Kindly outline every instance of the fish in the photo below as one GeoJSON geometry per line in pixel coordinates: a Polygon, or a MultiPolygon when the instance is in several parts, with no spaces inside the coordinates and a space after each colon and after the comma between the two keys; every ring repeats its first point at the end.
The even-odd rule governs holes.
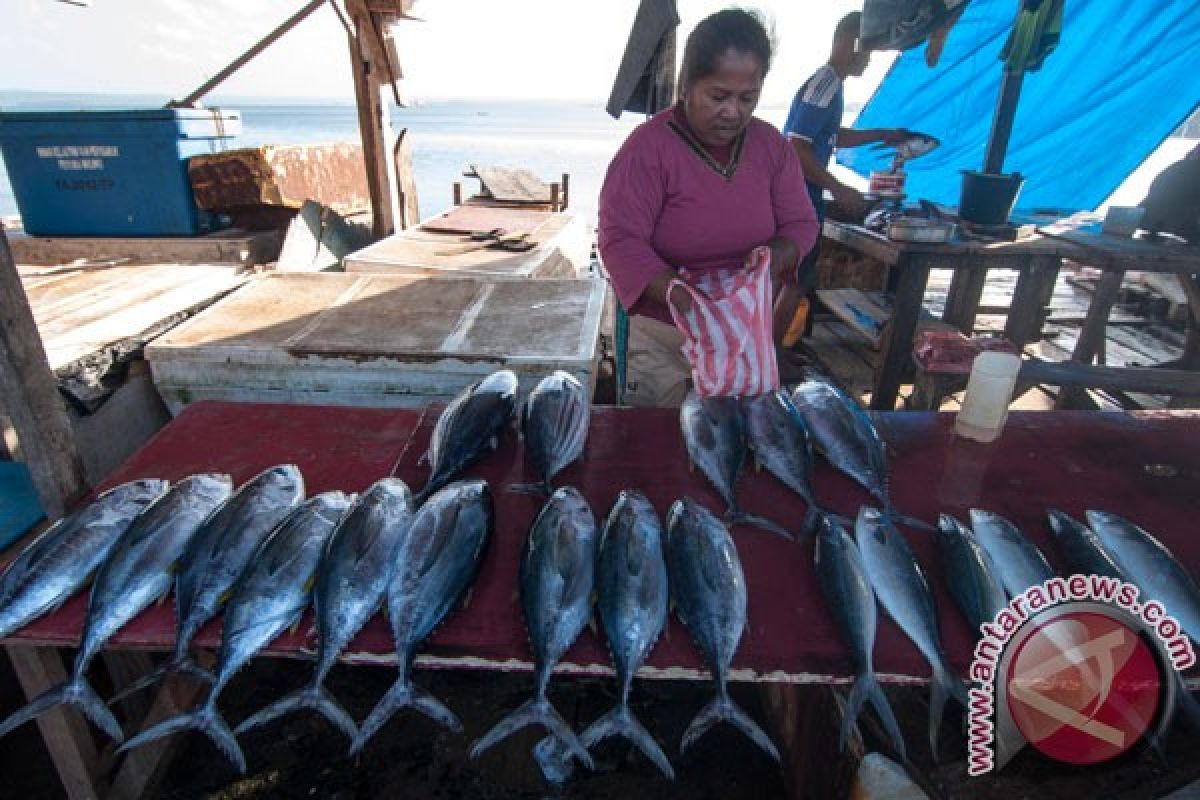
{"type": "Polygon", "coordinates": [[[1097,535],[1080,521],[1057,509],[1048,509],[1047,516],[1050,530],[1054,536],[1056,546],[1071,569],[1077,573],[1099,575],[1116,578],[1123,581],[1129,580],[1122,570],[1116,565],[1097,535]]]}
{"type": "Polygon", "coordinates": [[[512,418],[517,398],[518,382],[516,375],[510,370],[497,370],[459,393],[442,412],[434,428],[426,458],[432,470],[424,488],[415,497],[417,505],[454,479],[461,471],[472,464],[488,451],[498,449],[500,437],[512,418]]]}
{"type": "Polygon", "coordinates": [[[854,401],[826,380],[811,377],[797,385],[790,396],[793,404],[806,425],[816,447],[831,465],[861,485],[882,505],[884,511],[894,522],[933,532],[933,527],[922,521],[902,514],[896,509],[890,497],[885,444],[870,416],[854,401]]]}
{"type": "Polygon", "coordinates": [[[190,539],[208,516],[228,498],[232,490],[232,480],[225,474],[198,474],[180,481],[141,513],[118,540],[97,572],[93,583],[79,647],[70,678],[65,682],[48,690],[0,723],[0,736],[4,736],[22,724],[61,704],[73,704],[117,743],[123,741],[124,735],[117,721],[87,681],[86,674],[92,660],[111,636],[154,601],[164,596],[170,589],[174,571],[190,539]]]}
{"type": "Polygon", "coordinates": [[[839,748],[844,751],[851,729],[866,702],[871,703],[901,760],[906,759],[906,747],[895,715],[875,676],[873,664],[873,651],[877,626],[876,598],[857,546],[840,523],[830,517],[822,517],[818,523],[814,560],[817,583],[825,599],[827,607],[850,650],[857,675],[844,710],[839,735],[839,748]]]}
{"type": "MultiPolygon", "coordinates": [[[[634,675],[650,654],[665,627],[668,615],[669,591],[663,544],[664,534],[657,512],[641,492],[629,489],[621,492],[604,523],[600,537],[596,567],[597,609],[617,674],[618,698],[616,706],[589,726],[579,737],[584,747],[590,749],[605,738],[620,734],[631,742],[670,780],[674,780],[674,771],[657,741],[635,717],[628,703],[634,675]]],[[[543,748],[537,761],[542,765],[547,751],[543,748]]],[[[559,753],[570,756],[564,746],[559,753]]],[[[550,776],[553,783],[561,781],[550,776]]],[[[551,736],[551,741],[562,744],[551,736]]]]}
{"type": "Polygon", "coordinates": [[[694,391],[689,391],[680,409],[680,423],[691,466],[698,467],[716,490],[727,507],[725,521],[731,525],[743,523],[764,529],[794,541],[792,535],[776,522],[742,511],[737,504],[735,488],[745,462],[747,451],[745,426],[741,413],[739,399],[735,397],[701,397],[694,391]]]}
{"type": "Polygon", "coordinates": [[[513,491],[549,496],[554,491],[550,481],[563,469],[582,456],[589,430],[591,402],[587,389],[571,374],[558,369],[538,383],[525,402],[521,416],[521,428],[526,453],[538,471],[541,481],[533,484],[519,484],[509,487],[513,491]]]}
{"type": "Polygon", "coordinates": [[[1116,514],[1098,510],[1087,510],[1086,515],[1089,524],[1116,565],[1139,587],[1146,598],[1160,602],[1168,614],[1176,619],[1186,634],[1194,641],[1200,643],[1200,592],[1194,579],[1159,540],[1143,528],[1116,514]]]}
{"type": "Polygon", "coordinates": [[[977,541],[990,558],[996,575],[1010,597],[1015,597],[1034,585],[1039,585],[1054,577],[1055,573],[1040,550],[1010,521],[995,513],[978,509],[970,509],[971,527],[977,541]]]}
{"type": "Polygon", "coordinates": [[[940,639],[933,597],[919,564],[904,538],[887,515],[877,509],[865,506],[860,509],[856,522],[855,537],[867,574],[878,598],[889,616],[916,646],[932,669],[930,709],[928,735],[933,758],[938,759],[938,736],[947,698],[952,696],[966,709],[968,704],[966,688],[947,663],[940,639]]]}
{"type": "Polygon", "coordinates": [[[213,676],[195,664],[188,651],[196,634],[217,612],[227,599],[234,584],[262,542],[305,496],[303,477],[295,464],[272,466],[245,483],[210,517],[191,539],[181,561],[175,584],[177,630],[176,643],[172,656],[155,670],[124,688],[109,701],[110,705],[139,690],[152,685],[171,673],[184,672],[210,683],[213,676]]]}
{"type": "Polygon", "coordinates": [[[329,537],[315,580],[313,595],[317,636],[316,665],[308,685],[285,696],[248,717],[234,731],[238,735],[292,712],[310,710],[320,714],[352,741],[358,734],[358,725],[324,686],[324,681],[344,649],[382,605],[396,565],[400,544],[412,523],[416,512],[410,488],[400,478],[388,477],[377,481],[355,500],[329,537]]]}
{"type": "Polygon", "coordinates": [[[801,535],[814,531],[821,517],[830,514],[816,500],[811,480],[814,458],[811,437],[803,419],[786,392],[774,390],[764,394],[742,400],[742,411],[749,446],[759,467],[765,468],[781,482],[805,500],[807,509],[801,528],[801,535]]]}
{"type": "Polygon", "coordinates": [[[469,754],[473,760],[501,740],[530,725],[540,725],[568,746],[572,754],[591,770],[594,765],[589,752],[547,699],[546,694],[553,667],[574,642],[591,617],[591,603],[594,584],[597,537],[596,521],[584,496],[574,487],[564,487],[555,491],[534,521],[520,564],[519,575],[520,597],[535,663],[535,696],[503,718],[473,744],[469,754]]]}
{"type": "Polygon", "coordinates": [[[751,717],[734,703],[728,694],[727,681],[730,664],[746,625],[747,613],[747,590],[743,572],[732,537],[722,522],[692,498],[683,496],[672,505],[667,516],[667,543],[666,550],[670,591],[678,616],[693,637],[712,673],[716,686],[716,697],[695,716],[684,733],[681,745],[682,753],[718,722],[729,722],[779,763],[780,755],[774,744],[751,717]]]}
{"type": "Polygon", "coordinates": [[[940,143],[939,139],[930,135],[918,132],[911,132],[907,138],[895,146],[897,157],[903,161],[907,161],[927,154],[938,147],[940,143]]]}
{"type": "Polygon", "coordinates": [[[939,543],[944,574],[951,594],[973,632],[978,637],[984,624],[993,622],[998,614],[1008,606],[1008,597],[990,557],[977,541],[972,531],[956,518],[943,513],[939,518],[939,543]]]}
{"type": "Polygon", "coordinates": [[[369,714],[351,743],[350,754],[356,755],[398,710],[411,707],[457,734],[463,729],[458,717],[434,696],[412,684],[411,675],[417,649],[465,594],[475,579],[494,526],[494,505],[489,485],[480,479],[453,483],[436,492],[417,512],[400,542],[396,556],[397,567],[387,587],[387,606],[396,648],[399,671],[397,679],[369,714]]]}
{"type": "Polygon", "coordinates": [[[326,541],[352,501],[344,493],[335,491],[317,495],[297,507],[275,527],[255,551],[246,569],[237,580],[225,609],[215,679],[201,707],[167,719],[139,733],[122,744],[117,751],[126,751],[178,732],[194,730],[206,734],[243,775],[246,770],[245,756],[217,707],[217,700],[230,680],[251,658],[283,632],[297,623],[311,600],[313,582],[326,541]]]}
{"type": "Polygon", "coordinates": [[[0,577],[0,639],[5,637],[57,608],[85,585],[102,563],[115,543],[140,513],[168,490],[169,482],[160,480],[136,480],[113,488],[101,494],[88,505],[63,518],[41,534],[10,562],[0,577]]]}

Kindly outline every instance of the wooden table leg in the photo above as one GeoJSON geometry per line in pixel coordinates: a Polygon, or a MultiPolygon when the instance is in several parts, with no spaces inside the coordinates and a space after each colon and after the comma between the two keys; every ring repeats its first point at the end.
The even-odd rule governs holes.
{"type": "Polygon", "coordinates": [[[1005,325],[1005,336],[1019,348],[1040,338],[1062,260],[1055,256],[1040,256],[1032,258],[1028,267],[1019,273],[1005,325]]]}
{"type": "MultiPolygon", "coordinates": [[[[1103,272],[1098,282],[1081,330],[1071,360],[1090,365],[1095,357],[1101,350],[1105,337],[1107,324],[1112,307],[1116,301],[1124,275],[1124,270],[1112,270],[1103,272]]],[[[1056,409],[1070,408],[1077,403],[1083,390],[1065,387],[1061,389],[1055,405],[1056,409]]]]}
{"type": "Polygon", "coordinates": [[[943,321],[954,326],[967,337],[972,335],[977,314],[987,276],[988,270],[986,266],[979,266],[954,270],[946,300],[945,308],[942,317],[943,321]]]}
{"type": "Polygon", "coordinates": [[[911,356],[913,341],[930,270],[929,262],[906,255],[896,266],[899,275],[893,302],[893,312],[882,343],[882,362],[876,374],[870,405],[872,410],[894,410],[904,369],[911,356]]]}
{"type": "MultiPolygon", "coordinates": [[[[58,707],[38,717],[37,724],[46,747],[53,761],[67,796],[73,800],[93,800],[104,795],[104,780],[99,774],[99,757],[95,742],[84,718],[73,709],[58,707]]],[[[31,700],[46,690],[67,680],[68,675],[59,651],[54,648],[17,645],[4,645],[27,700],[31,700]]]]}
{"type": "Polygon", "coordinates": [[[768,729],[782,756],[787,796],[793,800],[809,797],[846,797],[863,752],[861,739],[853,729],[851,741],[845,753],[839,752],[838,742],[842,705],[830,685],[800,685],[781,683],[765,683],[759,687],[768,729]]]}

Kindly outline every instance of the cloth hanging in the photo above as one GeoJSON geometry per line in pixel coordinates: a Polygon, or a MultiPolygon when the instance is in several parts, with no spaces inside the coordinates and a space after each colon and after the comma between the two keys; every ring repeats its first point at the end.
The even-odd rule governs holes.
{"type": "Polygon", "coordinates": [[[668,303],[672,318],[685,339],[681,349],[692,369],[693,384],[699,396],[751,396],[765,393],[780,387],[772,331],[773,303],[770,272],[771,256],[768,247],[757,247],[748,258],[748,266],[739,269],[704,272],[693,280],[683,270],[685,280],[674,280],[668,287],[668,299],[674,291],[685,291],[692,296],[693,306],[686,315],[679,313],[673,303],[668,303]]]}
{"type": "Polygon", "coordinates": [[[606,107],[607,113],[618,119],[623,111],[653,114],[669,106],[674,100],[675,88],[676,28],[680,22],[674,0],[641,0],[606,107]]]}

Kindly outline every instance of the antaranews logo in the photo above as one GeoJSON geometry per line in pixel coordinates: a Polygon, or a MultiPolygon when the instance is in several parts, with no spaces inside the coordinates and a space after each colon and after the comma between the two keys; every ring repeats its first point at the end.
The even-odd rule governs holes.
{"type": "Polygon", "coordinates": [[[1156,600],[1140,598],[1139,588],[1116,578],[1094,575],[1050,579],[1013,598],[992,623],[983,625],[970,670],[968,752],[968,773],[974,777],[1002,767],[1028,742],[1050,758],[1074,764],[1092,764],[1111,759],[1164,732],[1169,722],[1181,680],[1177,674],[1197,661],[1191,643],[1177,621],[1156,600]]]}

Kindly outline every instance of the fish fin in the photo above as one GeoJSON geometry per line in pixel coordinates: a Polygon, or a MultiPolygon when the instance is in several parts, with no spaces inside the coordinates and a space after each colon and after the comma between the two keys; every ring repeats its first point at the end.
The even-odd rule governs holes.
{"type": "Polygon", "coordinates": [[[581,740],[584,746],[589,749],[605,738],[616,735],[622,736],[633,744],[670,780],[675,780],[674,771],[667,757],[655,739],[649,732],[636,718],[627,706],[619,705],[590,725],[581,735],[581,740]]]}
{"type": "Polygon", "coordinates": [[[574,760],[569,747],[556,737],[548,734],[533,747],[533,756],[546,781],[559,788],[563,787],[574,771],[574,760]]]}
{"type": "Polygon", "coordinates": [[[593,760],[578,738],[546,698],[536,697],[527,701],[505,717],[473,744],[470,751],[470,758],[476,759],[492,746],[516,732],[531,725],[540,725],[568,746],[572,754],[577,758],[589,769],[594,769],[593,760]]]}
{"type": "Polygon", "coordinates": [[[515,484],[509,485],[506,490],[511,493],[525,494],[543,497],[548,497],[552,494],[548,482],[542,482],[515,484]]]}
{"type": "Polygon", "coordinates": [[[83,677],[78,677],[48,690],[8,717],[0,725],[0,737],[6,735],[21,725],[62,704],[73,705],[115,742],[121,742],[125,739],[120,725],[101,699],[83,677]]]}
{"type": "Polygon", "coordinates": [[[401,677],[393,685],[370,713],[352,742],[349,754],[353,756],[361,752],[367,743],[386,723],[398,710],[411,707],[456,733],[462,732],[462,726],[457,716],[431,695],[411,685],[405,677],[401,677]]]}
{"type": "Polygon", "coordinates": [[[808,537],[814,533],[824,513],[820,508],[810,503],[803,519],[800,535],[802,537],[808,537]]]}
{"type": "Polygon", "coordinates": [[[594,636],[600,636],[597,621],[595,614],[589,614],[586,624],[588,628],[594,636]]]}
{"type": "Polygon", "coordinates": [[[207,684],[212,684],[215,679],[212,673],[197,664],[191,657],[186,656],[180,659],[172,659],[161,665],[151,672],[124,687],[107,702],[111,706],[139,691],[157,683],[171,674],[180,673],[187,674],[207,684]]]}
{"type": "Polygon", "coordinates": [[[774,533],[794,542],[795,538],[782,526],[767,518],[739,510],[735,510],[726,514],[725,519],[726,523],[731,526],[741,524],[752,526],[774,533]]]}
{"type": "Polygon", "coordinates": [[[246,768],[245,758],[235,737],[211,701],[197,710],[170,718],[152,727],[142,731],[118,747],[118,752],[123,752],[175,733],[190,730],[195,730],[206,735],[227,758],[234,763],[240,773],[245,774],[246,768]]]}
{"type": "Polygon", "coordinates": [[[468,608],[473,597],[473,586],[467,588],[460,605],[460,610],[465,610],[468,608]]]}
{"type": "Polygon", "coordinates": [[[353,741],[358,734],[358,727],[350,716],[344,709],[322,685],[316,685],[294,691],[250,716],[237,726],[234,733],[239,735],[251,729],[265,724],[287,714],[303,710],[315,711],[324,717],[338,730],[353,741]]]}
{"type": "Polygon", "coordinates": [[[873,676],[869,673],[863,673],[857,677],[847,698],[839,730],[839,751],[844,752],[850,735],[851,729],[855,724],[870,694],[874,680],[873,676]]]}
{"type": "Polygon", "coordinates": [[[431,464],[431,453],[429,449],[426,449],[419,458],[417,462],[417,466],[427,466],[431,464]]]}
{"type": "Polygon", "coordinates": [[[910,528],[926,532],[936,533],[938,528],[912,516],[903,514],[893,507],[887,506],[884,514],[896,525],[903,525],[910,528]]]}
{"type": "Polygon", "coordinates": [[[681,744],[681,753],[685,751],[699,738],[716,724],[723,721],[731,724],[772,757],[777,763],[781,763],[781,757],[775,746],[766,734],[749,715],[737,707],[727,695],[721,694],[716,697],[696,715],[685,732],[681,744]]]}

